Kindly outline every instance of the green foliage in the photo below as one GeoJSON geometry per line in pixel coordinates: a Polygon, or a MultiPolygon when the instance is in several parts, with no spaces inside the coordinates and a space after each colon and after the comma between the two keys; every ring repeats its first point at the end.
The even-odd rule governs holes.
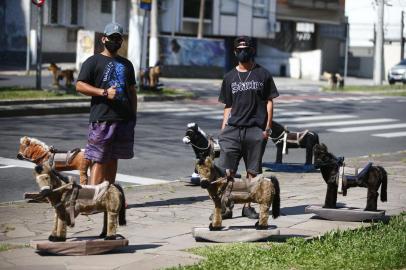
{"type": "Polygon", "coordinates": [[[70,93],[68,94],[63,91],[56,91],[38,90],[32,89],[3,87],[4,88],[0,88],[0,100],[5,100],[28,99],[34,99],[57,98],[63,98],[82,97],[78,94],[74,93],[70,93]]]}
{"type": "Polygon", "coordinates": [[[29,244],[25,244],[21,245],[20,244],[16,245],[18,244],[1,243],[0,244],[0,252],[1,252],[13,249],[29,247],[29,244]]]}
{"type": "Polygon", "coordinates": [[[183,95],[188,97],[192,97],[195,96],[191,92],[180,89],[166,88],[162,88],[164,89],[155,90],[157,89],[149,89],[151,90],[141,89],[139,92],[139,94],[144,95],[150,95],[154,96],[159,95],[168,96],[172,96],[183,95]]]}
{"type": "Polygon", "coordinates": [[[406,213],[396,217],[392,218],[388,224],[380,223],[354,230],[343,231],[339,230],[327,233],[320,238],[307,241],[302,238],[290,238],[284,243],[245,243],[218,245],[214,245],[201,248],[191,249],[194,253],[208,258],[196,265],[176,268],[175,269],[287,269],[385,269],[395,269],[406,267],[406,213]]]}

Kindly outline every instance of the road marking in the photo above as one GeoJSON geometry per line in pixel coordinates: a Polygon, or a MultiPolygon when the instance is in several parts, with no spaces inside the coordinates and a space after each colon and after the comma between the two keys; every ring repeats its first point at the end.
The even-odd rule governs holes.
{"type": "Polygon", "coordinates": [[[402,132],[385,133],[376,134],[372,134],[372,136],[387,138],[404,137],[406,137],[406,131],[404,131],[402,132]]]}
{"type": "Polygon", "coordinates": [[[368,126],[358,127],[346,128],[330,129],[327,131],[336,132],[352,132],[367,131],[374,130],[389,129],[400,128],[404,128],[406,127],[406,123],[402,123],[400,124],[382,125],[368,126]]]}
{"type": "Polygon", "coordinates": [[[8,165],[4,166],[0,166],[0,169],[8,168],[17,167],[14,165],[8,165]]]}
{"type": "Polygon", "coordinates": [[[399,121],[397,119],[385,118],[379,118],[377,119],[356,120],[345,121],[325,122],[308,123],[302,124],[293,124],[289,126],[292,127],[305,128],[308,127],[318,127],[335,126],[356,125],[362,124],[383,123],[399,121]]]}
{"type": "Polygon", "coordinates": [[[325,120],[344,119],[355,118],[358,116],[350,115],[324,115],[320,116],[309,116],[290,118],[278,118],[274,119],[277,121],[284,122],[293,122],[310,121],[325,120]]]}
{"type": "MultiPolygon", "coordinates": [[[[168,180],[158,179],[128,175],[122,174],[117,173],[116,180],[120,182],[124,182],[129,183],[140,185],[147,185],[160,184],[172,182],[168,180]]],[[[23,168],[33,169],[35,166],[35,164],[27,161],[23,161],[19,160],[0,157],[0,164],[7,166],[11,166],[23,168]]],[[[79,175],[79,172],[76,170],[72,171],[68,171],[62,172],[68,174],[79,175]]]]}

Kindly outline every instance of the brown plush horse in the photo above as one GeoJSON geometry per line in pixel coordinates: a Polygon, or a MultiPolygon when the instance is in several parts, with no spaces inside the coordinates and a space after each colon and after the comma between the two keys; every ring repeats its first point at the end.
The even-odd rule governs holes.
{"type": "Polygon", "coordinates": [[[84,151],[80,149],[74,149],[70,151],[63,151],[61,152],[52,147],[47,146],[47,145],[38,139],[32,138],[25,136],[20,139],[19,151],[16,157],[21,160],[26,160],[34,163],[38,165],[46,162],[50,164],[51,168],[55,169],[57,171],[62,171],[79,170],[80,176],[80,184],[88,184],[88,177],[87,172],[91,164],[90,160],[85,159],[84,155],[84,151]]]}
{"type": "Polygon", "coordinates": [[[343,170],[345,165],[343,157],[337,157],[328,152],[328,147],[324,144],[314,146],[314,163],[315,167],[320,169],[322,176],[327,185],[327,189],[324,208],[336,208],[337,197],[337,193],[342,193],[345,197],[347,193],[347,189],[354,187],[364,187],[368,189],[367,198],[366,211],[377,211],[378,190],[381,185],[381,201],[383,202],[387,201],[387,173],[383,167],[379,166],[373,166],[371,162],[363,168],[363,170],[355,175],[344,175],[343,170]]]}
{"type": "Polygon", "coordinates": [[[207,189],[210,196],[214,203],[215,208],[213,215],[213,221],[209,226],[209,230],[220,230],[222,227],[222,209],[228,208],[232,208],[234,203],[244,203],[253,202],[258,203],[260,208],[259,219],[254,226],[258,229],[268,229],[269,210],[272,204],[272,214],[275,219],[280,215],[280,194],[279,183],[276,177],[266,178],[261,175],[256,177],[249,182],[245,180],[241,181],[237,181],[232,178],[225,172],[214,164],[214,159],[215,155],[213,139],[204,134],[195,123],[189,124],[183,141],[184,143],[191,144],[196,156],[196,168],[201,178],[201,187],[207,189]]]}
{"type": "Polygon", "coordinates": [[[161,69],[160,65],[156,65],[156,66],[143,69],[140,72],[140,78],[141,86],[144,88],[148,88],[155,89],[157,86],[159,81],[159,77],[161,74],[161,69]]]}
{"type": "Polygon", "coordinates": [[[74,74],[75,70],[71,69],[65,69],[63,70],[54,63],[51,63],[48,69],[53,75],[53,84],[59,86],[59,81],[65,79],[65,86],[67,87],[71,86],[74,80],[74,74]]]}
{"type": "Polygon", "coordinates": [[[47,164],[43,165],[37,165],[35,168],[35,179],[41,191],[40,196],[48,199],[48,200],[55,209],[55,213],[54,226],[51,234],[48,239],[55,242],[66,241],[67,226],[73,227],[75,223],[75,217],[80,213],[85,213],[104,212],[104,222],[101,237],[105,237],[106,240],[112,240],[116,239],[117,223],[117,218],[119,225],[126,225],[125,212],[125,199],[123,189],[117,184],[111,184],[107,181],[95,186],[78,185],[73,181],[64,177],[51,169],[47,164]]]}

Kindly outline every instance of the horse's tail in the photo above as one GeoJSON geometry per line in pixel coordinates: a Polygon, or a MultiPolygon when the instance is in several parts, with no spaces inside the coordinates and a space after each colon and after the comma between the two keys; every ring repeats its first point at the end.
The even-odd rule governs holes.
{"type": "Polygon", "coordinates": [[[273,195],[272,208],[272,214],[273,218],[276,218],[280,216],[280,189],[279,182],[277,178],[273,176],[271,176],[271,180],[275,190],[275,194],[273,195]]]}
{"type": "Polygon", "coordinates": [[[319,144],[319,137],[317,133],[316,132],[312,132],[314,135],[315,140],[315,144],[319,144]]]}
{"type": "Polygon", "coordinates": [[[121,226],[126,225],[126,201],[124,191],[122,187],[118,184],[114,184],[115,187],[120,191],[121,195],[122,195],[120,201],[121,199],[121,207],[119,211],[119,225],[121,226]]]}
{"type": "Polygon", "coordinates": [[[377,167],[380,172],[381,176],[381,193],[380,197],[382,202],[386,202],[387,200],[387,174],[386,170],[382,167],[381,166],[377,166],[377,167]]]}

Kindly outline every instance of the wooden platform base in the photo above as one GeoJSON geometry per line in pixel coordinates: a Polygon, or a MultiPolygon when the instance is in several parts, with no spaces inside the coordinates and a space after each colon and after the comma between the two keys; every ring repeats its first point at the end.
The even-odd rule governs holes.
{"type": "Polygon", "coordinates": [[[303,173],[312,172],[316,170],[315,169],[313,165],[309,165],[296,163],[279,163],[265,162],[261,165],[271,171],[278,172],[303,173]]]}
{"type": "Polygon", "coordinates": [[[269,240],[272,236],[281,234],[280,233],[279,229],[271,228],[267,230],[256,230],[255,227],[241,226],[232,226],[228,227],[224,227],[221,231],[210,231],[208,227],[194,227],[192,230],[192,234],[196,241],[204,241],[221,243],[244,242],[253,242],[264,241],[269,240]]]}
{"type": "Polygon", "coordinates": [[[106,240],[95,238],[70,238],[63,242],[51,242],[47,240],[37,241],[31,241],[30,246],[40,252],[52,254],[63,255],[78,256],[89,255],[93,255],[105,253],[117,248],[121,248],[127,246],[129,242],[127,239],[111,240],[106,240]]]}
{"type": "Polygon", "coordinates": [[[385,211],[381,210],[382,211],[365,211],[362,209],[357,208],[343,207],[334,209],[328,208],[324,208],[320,205],[310,205],[305,208],[305,213],[313,213],[322,218],[335,221],[344,221],[357,222],[367,220],[377,220],[382,219],[385,215],[385,211]]]}

